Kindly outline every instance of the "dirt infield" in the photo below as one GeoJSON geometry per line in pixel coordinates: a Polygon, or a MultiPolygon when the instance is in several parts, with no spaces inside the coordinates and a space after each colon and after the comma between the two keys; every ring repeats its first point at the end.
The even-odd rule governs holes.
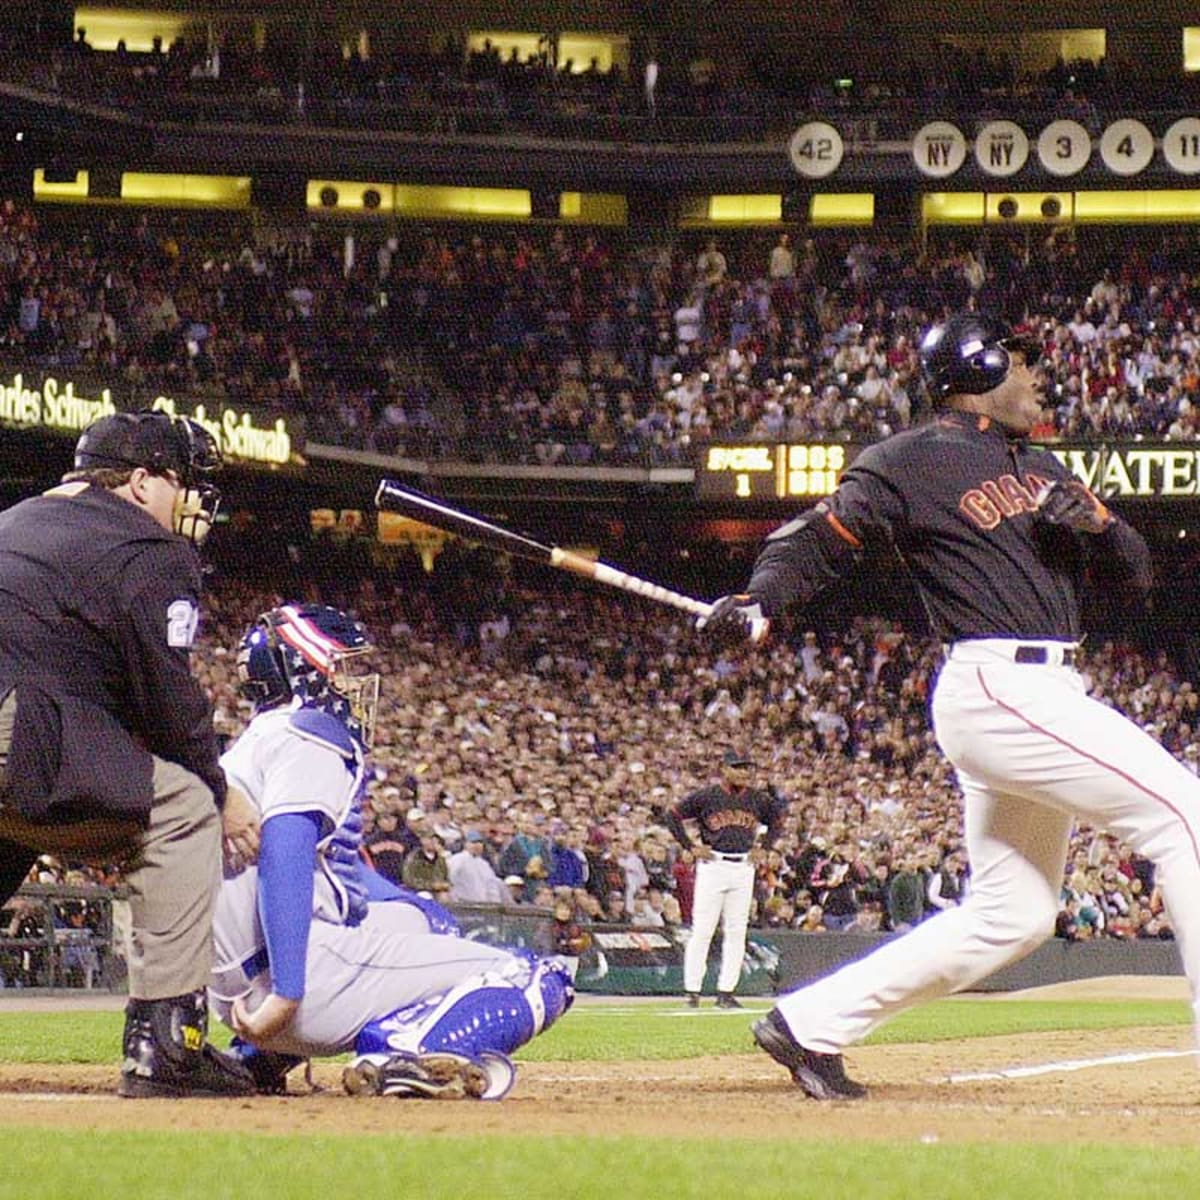
{"type": "MultiPolygon", "coordinates": [[[[682,1138],[755,1137],[910,1139],[929,1142],[1120,1142],[1147,1145],[1194,1145],[1200,1105],[1200,1078],[1189,1029],[1177,1026],[1097,1032],[1043,1033],[931,1044],[862,1047],[847,1055],[848,1069],[872,1087],[869,1100],[855,1104],[820,1105],[803,1098],[783,1072],[760,1053],[668,1062],[522,1063],[514,1092],[502,1103],[351,1098],[341,1093],[337,1065],[317,1065],[315,1094],[295,1077],[287,1098],[257,1098],[238,1102],[237,1129],[271,1134],[396,1132],[466,1134],[656,1135],[682,1138]],[[971,1075],[1003,1072],[1003,1077],[975,1078],[971,1075]]],[[[114,1067],[0,1065],[0,1126],[128,1128],[134,1103],[139,1127],[174,1130],[230,1128],[228,1102],[119,1101],[113,1093],[114,1067]]],[[[1179,998],[1185,994],[1180,980],[1094,980],[1026,993],[1038,996],[1179,998]]]]}

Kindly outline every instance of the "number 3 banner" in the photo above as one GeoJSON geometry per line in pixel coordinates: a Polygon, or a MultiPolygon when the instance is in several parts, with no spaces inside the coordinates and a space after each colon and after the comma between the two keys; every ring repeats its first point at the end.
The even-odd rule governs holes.
{"type": "Polygon", "coordinates": [[[1076,174],[1087,164],[1092,152],[1091,139],[1086,129],[1080,123],[1067,119],[1062,119],[1053,122],[1044,129],[1038,138],[1037,151],[1039,161],[1044,170],[1057,177],[1065,177],[1076,174]]]}
{"type": "Polygon", "coordinates": [[[823,178],[832,174],[840,166],[844,152],[844,144],[836,128],[827,123],[814,121],[801,125],[792,136],[789,143],[789,158],[796,172],[808,178],[823,178]]]}

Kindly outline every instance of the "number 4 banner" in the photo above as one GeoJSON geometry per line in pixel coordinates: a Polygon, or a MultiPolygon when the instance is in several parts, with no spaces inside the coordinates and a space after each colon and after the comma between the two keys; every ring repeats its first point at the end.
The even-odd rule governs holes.
{"type": "Polygon", "coordinates": [[[1105,129],[1100,142],[1100,155],[1105,166],[1116,175],[1126,176],[1138,174],[1148,166],[1154,154],[1154,139],[1150,130],[1142,122],[1132,119],[1122,119],[1111,124],[1105,129]]]}

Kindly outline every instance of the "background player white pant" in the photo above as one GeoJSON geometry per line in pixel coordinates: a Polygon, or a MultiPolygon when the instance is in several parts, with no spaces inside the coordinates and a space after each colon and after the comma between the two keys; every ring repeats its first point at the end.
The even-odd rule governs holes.
{"type": "Polygon", "coordinates": [[[717,984],[718,992],[733,992],[740,977],[753,892],[754,867],[748,859],[737,862],[715,858],[697,861],[693,896],[692,931],[684,952],[684,987],[687,992],[700,993],[707,966],[709,949],[719,920],[723,930],[721,961],[717,984]]]}
{"type": "MultiPolygon", "coordinates": [[[[1111,831],[1155,863],[1196,1008],[1200,982],[1200,781],[1138,726],[1086,694],[1083,678],[1069,667],[1013,663],[1011,642],[989,639],[955,645],[936,685],[932,711],[939,743],[956,769],[964,795],[966,841],[972,871],[969,897],[961,907],[945,911],[863,959],[782,998],[778,1006],[797,1040],[812,1051],[834,1053],[859,1040],[899,1010],[967,987],[1036,947],[1053,932],[1073,815],[1111,831]]],[[[1050,662],[1061,661],[1061,647],[1050,643],[1050,662]]]]}
{"type": "MultiPolygon", "coordinates": [[[[503,971],[513,960],[507,950],[443,934],[429,934],[426,916],[414,906],[401,902],[372,902],[365,919],[357,926],[336,925],[319,919],[312,922],[306,960],[306,992],[288,1031],[261,1045],[262,1049],[304,1057],[333,1055],[354,1049],[355,1037],[365,1025],[404,1006],[441,995],[454,986],[492,971],[503,971]]],[[[270,977],[266,971],[250,981],[236,968],[219,974],[210,990],[210,1003],[222,1021],[228,1025],[233,998],[244,993],[253,1011],[270,992],[270,977]]]]}

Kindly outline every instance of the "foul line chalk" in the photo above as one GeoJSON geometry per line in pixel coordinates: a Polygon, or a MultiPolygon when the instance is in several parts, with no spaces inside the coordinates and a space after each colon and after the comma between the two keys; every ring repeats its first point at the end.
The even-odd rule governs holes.
{"type": "Polygon", "coordinates": [[[1155,1051],[1129,1052],[1096,1058],[1069,1060],[994,1070],[954,1074],[946,1077],[946,1081],[953,1083],[1026,1078],[1057,1073],[1066,1073],[1112,1065],[1132,1064],[1162,1059],[1194,1057],[1200,1054],[1200,1049],[1179,1051],[1155,1051]]]}

